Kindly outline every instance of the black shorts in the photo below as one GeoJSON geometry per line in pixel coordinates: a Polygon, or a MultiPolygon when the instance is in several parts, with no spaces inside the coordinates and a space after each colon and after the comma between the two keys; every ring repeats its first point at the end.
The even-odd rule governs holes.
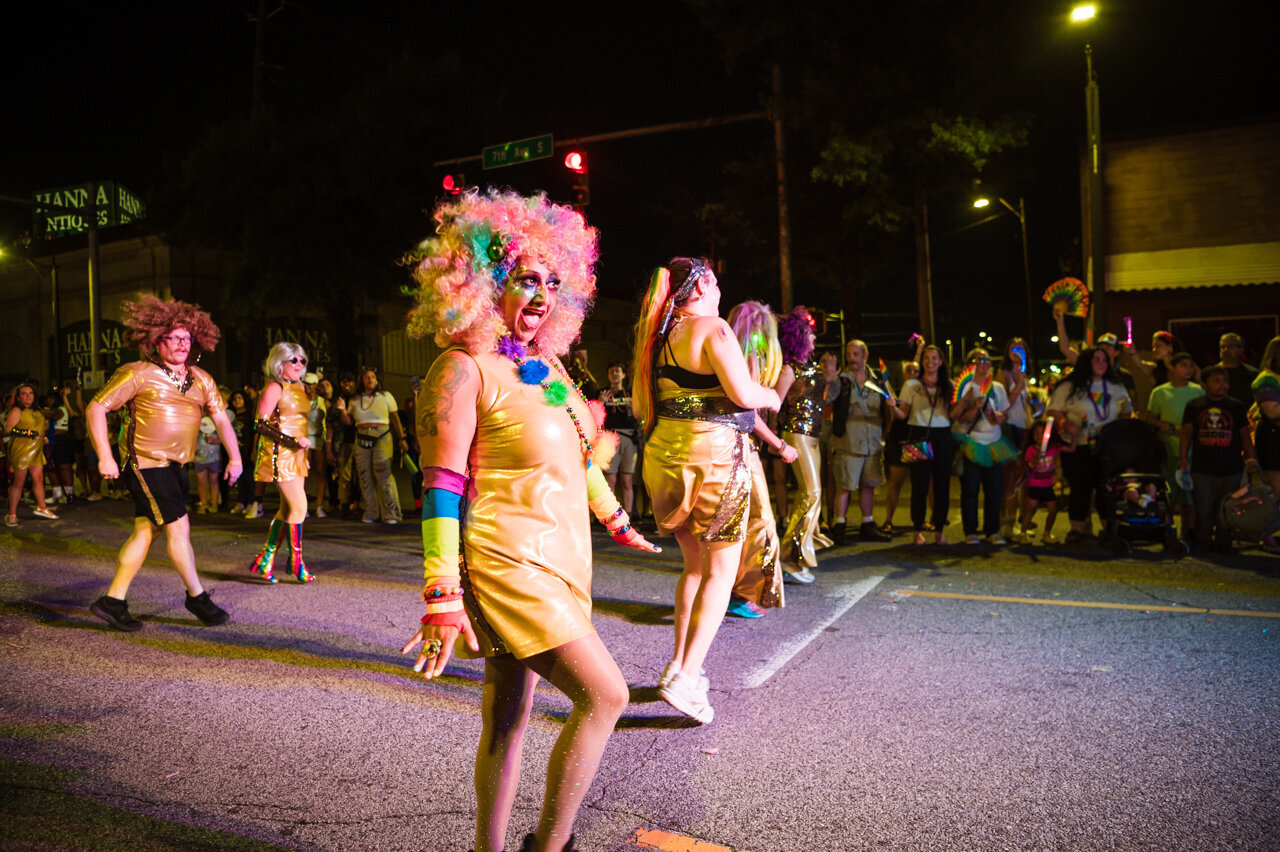
{"type": "Polygon", "coordinates": [[[1028,486],[1027,491],[1027,495],[1028,499],[1041,503],[1053,502],[1057,500],[1057,497],[1053,487],[1049,486],[1028,486]]]}
{"type": "Polygon", "coordinates": [[[74,463],[75,441],[70,432],[55,432],[52,441],[52,460],[54,465],[70,465],[74,463]]]}
{"type": "Polygon", "coordinates": [[[188,514],[189,480],[185,466],[171,463],[165,467],[138,469],[126,466],[120,478],[133,497],[136,517],[144,517],[160,527],[180,519],[188,514]]]}

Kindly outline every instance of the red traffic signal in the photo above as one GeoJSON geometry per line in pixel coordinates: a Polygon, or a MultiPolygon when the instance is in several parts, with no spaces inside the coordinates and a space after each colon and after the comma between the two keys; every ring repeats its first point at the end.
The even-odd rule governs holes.
{"type": "Polygon", "coordinates": [[[567,153],[564,159],[564,166],[570,170],[579,174],[587,174],[587,162],[585,154],[580,151],[572,151],[567,153]]]}
{"type": "Polygon", "coordinates": [[[452,195],[459,195],[465,185],[465,176],[460,173],[458,174],[446,174],[442,181],[442,188],[448,193],[452,195]]]}

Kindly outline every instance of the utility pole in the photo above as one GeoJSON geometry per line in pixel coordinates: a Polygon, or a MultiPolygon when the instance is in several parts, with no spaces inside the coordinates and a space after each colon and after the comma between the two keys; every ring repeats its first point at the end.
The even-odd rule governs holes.
{"type": "Polygon", "coordinates": [[[100,351],[101,303],[99,273],[99,243],[97,205],[97,183],[90,181],[87,186],[88,192],[85,213],[88,230],[88,266],[87,270],[88,286],[90,334],[90,360],[91,382],[100,387],[103,379],[100,375],[100,351]]]}
{"type": "Polygon", "coordinates": [[[915,193],[915,210],[916,274],[918,309],[920,331],[929,343],[936,343],[931,284],[931,265],[927,210],[927,200],[922,178],[917,178],[915,193]]]}
{"type": "Polygon", "coordinates": [[[770,113],[774,128],[779,230],[780,294],[781,307],[784,313],[792,310],[794,302],[791,261],[789,210],[786,182],[785,155],[785,140],[783,118],[783,108],[782,73],[780,64],[775,63],[772,70],[772,81],[773,95],[770,113]]]}

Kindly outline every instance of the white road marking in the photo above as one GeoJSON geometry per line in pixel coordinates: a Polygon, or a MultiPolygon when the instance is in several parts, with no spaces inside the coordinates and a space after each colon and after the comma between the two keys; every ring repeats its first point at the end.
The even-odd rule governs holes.
{"type": "Polygon", "coordinates": [[[847,586],[830,596],[840,602],[836,609],[827,618],[816,624],[806,633],[786,643],[780,645],[772,657],[757,667],[748,671],[743,682],[743,687],[749,689],[761,686],[828,627],[842,616],[885,578],[881,575],[876,575],[847,586]]]}

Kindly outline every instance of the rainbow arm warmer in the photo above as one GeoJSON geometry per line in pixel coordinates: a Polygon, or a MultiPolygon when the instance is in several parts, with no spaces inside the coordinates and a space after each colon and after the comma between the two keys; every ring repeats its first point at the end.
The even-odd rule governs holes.
{"type": "Polygon", "coordinates": [[[603,523],[618,511],[620,506],[601,469],[600,465],[592,463],[587,469],[587,486],[589,507],[595,517],[603,523]]]}
{"type": "MultiPolygon", "coordinates": [[[[423,493],[422,533],[424,560],[424,574],[427,590],[442,584],[456,586],[460,577],[459,558],[461,550],[460,539],[460,519],[462,499],[468,481],[465,475],[437,466],[423,467],[423,493]]],[[[461,600],[457,600],[456,609],[462,610],[461,600]]]]}

